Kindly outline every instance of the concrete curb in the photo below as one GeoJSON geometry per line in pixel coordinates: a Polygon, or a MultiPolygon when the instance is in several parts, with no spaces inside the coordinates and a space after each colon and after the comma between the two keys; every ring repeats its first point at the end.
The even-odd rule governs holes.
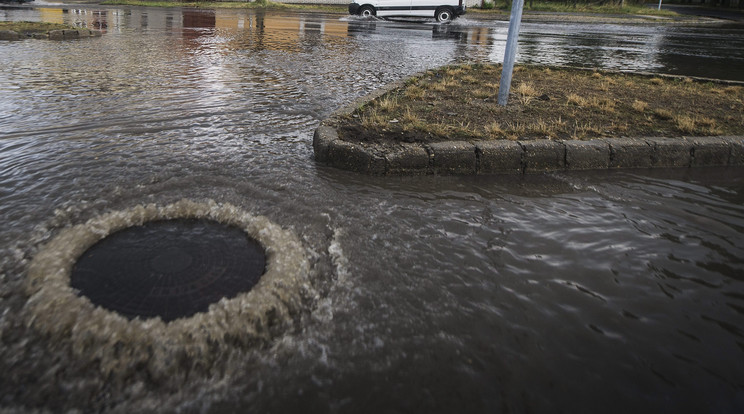
{"type": "Polygon", "coordinates": [[[67,29],[63,30],[52,30],[46,33],[35,33],[32,35],[24,35],[11,30],[6,30],[0,31],[0,40],[20,40],[30,38],[38,39],[61,40],[77,39],[81,38],[98,37],[102,35],[101,31],[85,29],[67,29]]]}
{"type": "Polygon", "coordinates": [[[666,138],[662,137],[599,139],[584,141],[567,140],[481,141],[450,141],[427,144],[411,144],[403,143],[385,147],[347,142],[340,139],[335,129],[324,124],[315,130],[313,145],[316,161],[338,168],[373,175],[479,175],[536,173],[554,171],[635,168],[664,168],[710,166],[744,166],[744,137],[739,136],[666,138]]]}
{"type": "MultiPolygon", "coordinates": [[[[744,136],[604,138],[584,141],[576,140],[540,140],[448,141],[433,143],[395,143],[384,145],[348,142],[340,139],[336,130],[325,121],[315,130],[313,144],[316,161],[338,168],[373,175],[472,175],[519,174],[569,170],[591,170],[633,168],[669,168],[707,166],[744,166],[744,136]]],[[[331,114],[328,120],[353,113],[355,109],[393,90],[405,86],[406,78],[378,89],[331,114]]],[[[742,85],[744,82],[691,77],[694,81],[742,85]]],[[[685,78],[681,76],[647,73],[632,73],[639,76],[652,77],[685,78]]],[[[576,70],[595,70],[590,68],[567,67],[576,70]]],[[[602,71],[609,73],[628,73],[617,71],[602,71]]],[[[408,78],[420,76],[423,72],[408,78]]]]}

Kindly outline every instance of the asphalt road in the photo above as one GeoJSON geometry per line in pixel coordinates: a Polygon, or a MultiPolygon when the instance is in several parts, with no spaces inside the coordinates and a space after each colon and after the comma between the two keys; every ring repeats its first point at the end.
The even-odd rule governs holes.
{"type": "Polygon", "coordinates": [[[685,15],[692,15],[730,20],[737,22],[744,23],[744,10],[731,8],[718,8],[689,5],[670,5],[662,4],[662,9],[673,11],[685,15]]]}

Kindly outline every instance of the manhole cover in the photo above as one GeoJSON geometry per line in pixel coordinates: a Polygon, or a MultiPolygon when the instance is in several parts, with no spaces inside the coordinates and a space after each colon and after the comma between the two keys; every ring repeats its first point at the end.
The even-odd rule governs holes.
{"type": "Polygon", "coordinates": [[[232,298],[242,292],[247,292],[256,284],[266,268],[266,257],[262,246],[240,229],[216,221],[196,219],[176,219],[147,222],[143,225],[123,229],[101,240],[86,251],[78,260],[71,272],[71,286],[93,303],[109,310],[115,311],[131,319],[136,317],[147,318],[160,316],[165,322],[207,311],[210,304],[217,302],[223,298],[232,298]]]}
{"type": "Polygon", "coordinates": [[[206,201],[181,200],[167,205],[143,204],[93,217],[83,223],[65,227],[39,249],[28,266],[26,285],[28,299],[25,304],[26,324],[50,336],[48,340],[70,345],[75,358],[82,358],[84,364],[99,364],[104,373],[127,375],[144,364],[154,378],[178,374],[184,366],[180,355],[189,355],[188,376],[196,366],[208,366],[210,362],[224,357],[227,349],[256,347],[295,327],[300,315],[317,295],[311,282],[307,252],[297,234],[260,215],[255,215],[231,204],[206,201]]]}

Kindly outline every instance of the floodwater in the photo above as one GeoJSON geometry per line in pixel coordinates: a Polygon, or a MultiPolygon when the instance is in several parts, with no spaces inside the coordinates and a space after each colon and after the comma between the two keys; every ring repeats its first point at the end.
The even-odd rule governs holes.
{"type": "MultiPolygon", "coordinates": [[[[734,168],[557,173],[519,177],[368,177],[315,165],[311,145],[313,128],[334,110],[373,89],[416,72],[457,61],[499,61],[503,54],[507,23],[467,19],[445,26],[428,23],[364,21],[343,16],[296,12],[210,11],[79,6],[0,8],[0,20],[37,20],[66,22],[105,31],[101,38],[59,42],[31,40],[0,43],[0,225],[0,407],[24,412],[31,409],[99,411],[260,412],[616,412],[641,411],[742,412],[744,408],[744,169],[734,168]],[[209,338],[210,350],[197,352],[169,336],[147,346],[126,323],[88,325],[83,312],[73,322],[63,309],[38,313],[25,288],[30,261],[65,228],[148,204],[169,205],[184,199],[207,205],[230,205],[252,215],[260,215],[298,237],[309,265],[310,292],[301,311],[289,316],[289,327],[261,343],[231,342],[227,336],[209,338]],[[111,347],[96,346],[111,337],[111,347]]],[[[744,79],[744,38],[741,26],[675,27],[525,23],[518,61],[744,79]]]]}

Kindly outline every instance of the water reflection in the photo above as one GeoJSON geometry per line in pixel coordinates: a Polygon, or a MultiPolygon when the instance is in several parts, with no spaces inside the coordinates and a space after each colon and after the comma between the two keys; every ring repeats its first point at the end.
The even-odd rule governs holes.
{"type": "MultiPolygon", "coordinates": [[[[148,9],[144,8],[100,9],[42,7],[38,9],[19,9],[5,12],[4,19],[21,19],[73,24],[77,26],[106,31],[137,30],[176,32],[186,40],[194,40],[206,37],[218,37],[227,49],[236,49],[297,51],[321,45],[331,46],[345,37],[390,36],[407,41],[391,43],[387,47],[406,47],[410,40],[421,38],[450,42],[453,47],[433,44],[453,60],[474,60],[500,62],[503,58],[507,29],[507,22],[460,18],[452,24],[442,25],[427,22],[383,21],[305,13],[249,10],[148,9]]],[[[613,24],[525,23],[521,32],[518,60],[529,63],[593,67],[628,70],[654,71],[730,79],[744,80],[744,29],[740,26],[695,28],[691,27],[625,25],[613,24]]]]}
{"type": "MultiPolygon", "coordinates": [[[[351,412],[429,411],[434,412],[590,412],[607,405],[619,412],[710,411],[710,400],[723,412],[741,412],[741,360],[744,254],[744,171],[733,168],[687,170],[560,173],[525,177],[368,177],[318,166],[312,159],[312,131],[328,114],[373,89],[412,74],[458,60],[500,61],[506,34],[506,23],[463,19],[449,25],[359,20],[347,16],[278,12],[121,8],[0,9],[0,19],[27,20],[55,19],[81,26],[106,27],[101,38],[64,42],[34,41],[0,42],[3,70],[0,87],[0,360],[2,405],[68,410],[137,412],[156,404],[165,411],[327,412],[329,407],[351,412]],[[24,287],[29,262],[41,246],[64,229],[102,215],[121,220],[121,212],[149,204],[170,205],[182,199],[230,204],[242,211],[262,215],[296,233],[312,266],[313,311],[296,321],[296,330],[264,348],[229,344],[207,348],[210,362],[180,351],[195,341],[156,341],[159,347],[125,356],[138,337],[117,337],[109,326],[82,323],[68,329],[54,317],[34,320],[62,330],[54,340],[35,331],[24,287]],[[113,346],[92,347],[92,332],[113,346]]],[[[739,54],[684,41],[701,29],[525,24],[521,61],[631,67],[642,70],[695,72],[661,56],[695,54],[737,69],[739,54]]],[[[708,33],[711,44],[734,32],[727,28],[708,33]]],[[[727,44],[738,48],[743,40],[732,37],[727,44]]]]}

